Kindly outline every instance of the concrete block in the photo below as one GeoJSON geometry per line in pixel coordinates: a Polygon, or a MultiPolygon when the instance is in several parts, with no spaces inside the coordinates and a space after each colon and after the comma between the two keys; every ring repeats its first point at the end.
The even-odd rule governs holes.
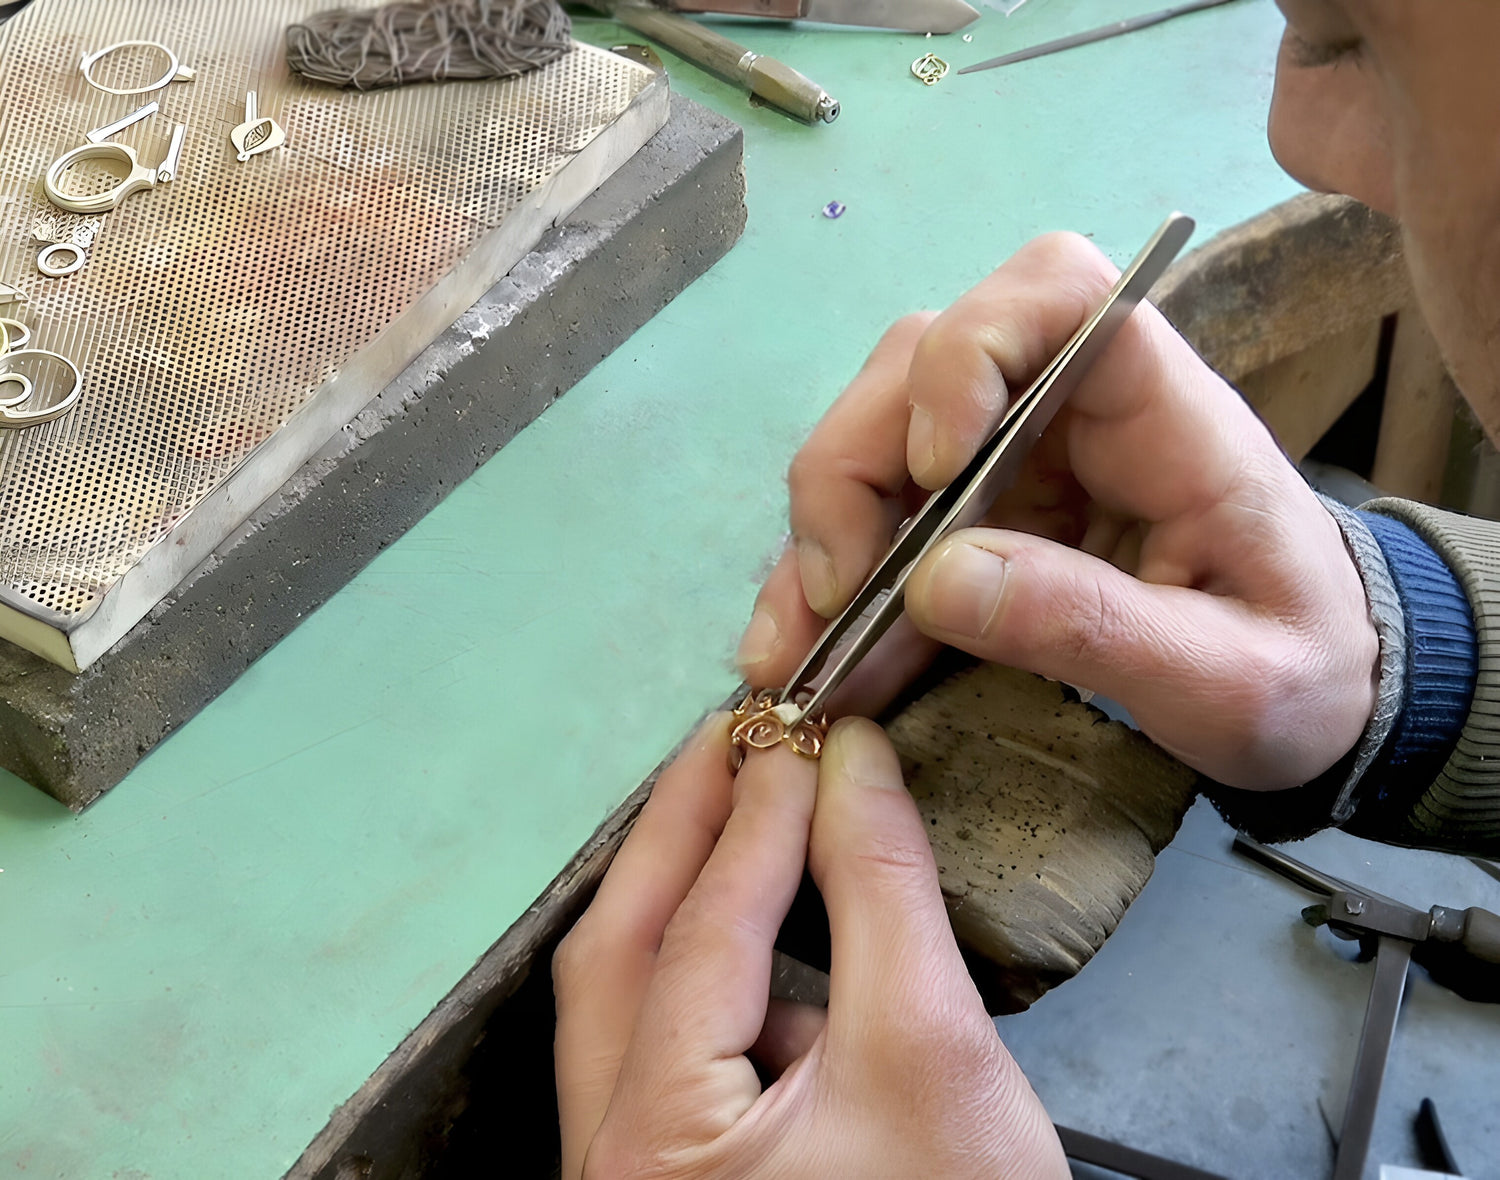
{"type": "Polygon", "coordinates": [[[650,142],[433,344],[139,625],[83,674],[73,674],[0,641],[0,765],[78,810],[120,781],[152,747],[230,684],[236,676],[353,576],[727,251],[743,230],[745,219],[742,137],[737,125],[675,95],[670,120],[650,142]]]}

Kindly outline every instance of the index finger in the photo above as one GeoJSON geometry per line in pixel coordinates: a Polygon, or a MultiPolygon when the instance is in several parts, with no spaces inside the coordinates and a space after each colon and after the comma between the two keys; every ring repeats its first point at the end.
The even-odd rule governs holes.
{"type": "MultiPolygon", "coordinates": [[[[1073,393],[1058,426],[1066,428],[1066,457],[1072,475],[1095,500],[1110,509],[1154,522],[1222,497],[1248,449],[1266,442],[1267,433],[1240,397],[1217,377],[1153,305],[1144,302],[1127,320],[1073,393]]],[[[936,489],[956,478],[999,421],[1008,403],[1008,390],[1027,387],[1107,295],[1120,273],[1092,243],[1076,234],[1053,234],[1034,240],[937,318],[918,342],[907,383],[913,407],[907,457],[915,480],[936,489]],[[924,415],[935,424],[930,442],[919,428],[924,415]]]]}
{"type": "Polygon", "coordinates": [[[624,1126],[660,1125],[664,1109],[695,1124],[673,1129],[708,1140],[739,1118],[761,1093],[754,1070],[744,1055],[756,1041],[767,1017],[773,943],[803,876],[816,792],[817,764],[780,747],[751,753],[737,775],[735,805],[720,839],[663,936],[661,950],[620,1075],[609,1117],[624,1126]],[[673,1094],[693,1095],[692,1102],[670,1101],[673,1094]]]}

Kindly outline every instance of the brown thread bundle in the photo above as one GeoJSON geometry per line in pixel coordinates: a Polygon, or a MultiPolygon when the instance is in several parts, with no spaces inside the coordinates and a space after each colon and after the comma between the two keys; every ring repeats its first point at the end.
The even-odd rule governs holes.
{"type": "Polygon", "coordinates": [[[309,78],[336,86],[366,90],[413,82],[510,77],[544,66],[570,50],[571,22],[556,0],[430,0],[424,3],[395,2],[376,9],[339,9],[321,12],[287,29],[287,61],[293,70],[309,78]]]}

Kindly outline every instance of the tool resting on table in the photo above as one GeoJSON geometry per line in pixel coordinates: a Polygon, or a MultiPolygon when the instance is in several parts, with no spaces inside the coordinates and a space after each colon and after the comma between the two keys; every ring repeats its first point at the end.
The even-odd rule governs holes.
{"type": "Polygon", "coordinates": [[[1234,839],[1233,850],[1272,869],[1311,892],[1326,895],[1328,901],[1303,909],[1303,919],[1315,926],[1326,925],[1340,937],[1359,940],[1364,951],[1375,956],[1375,966],[1335,1160],[1334,1180],[1362,1180],[1369,1151],[1388,1057],[1395,1032],[1409,964],[1413,959],[1425,966],[1434,980],[1469,1000],[1500,1003],[1500,916],[1476,906],[1461,910],[1437,905],[1422,911],[1330,876],[1239,832],[1234,839]]]}
{"type": "Polygon", "coordinates": [[[962,0],[663,0],[661,7],[680,12],[724,14],[783,20],[802,20],[880,28],[909,32],[943,34],[959,30],[979,17],[978,11],[962,0]]]}

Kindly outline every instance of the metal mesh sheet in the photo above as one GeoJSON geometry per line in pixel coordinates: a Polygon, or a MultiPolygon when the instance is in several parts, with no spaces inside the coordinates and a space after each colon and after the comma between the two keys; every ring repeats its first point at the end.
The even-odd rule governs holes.
{"type": "MultiPolygon", "coordinates": [[[[531,192],[619,115],[652,79],[651,70],[582,45],[556,63],[516,80],[419,86],[355,95],[292,79],[282,57],[283,29],[329,0],[205,3],[201,0],[37,0],[0,30],[0,280],[26,289],[30,302],[0,309],[29,323],[37,346],[69,356],[85,371],[81,404],[56,422],[0,434],[0,585],[7,601],[40,618],[79,617],[345,365],[459,262],[531,192]],[[86,267],[67,278],[46,278],[35,270],[34,219],[54,211],[38,183],[50,162],[100,127],[155,97],[162,113],[117,135],[152,166],[165,155],[172,123],[187,124],[178,178],[126,198],[103,222],[86,267]],[[128,38],[162,41],[198,73],[195,80],[137,97],[111,96],[89,87],[77,70],[81,55],[128,38]],[[238,163],[227,133],[242,120],[248,89],[286,130],[286,147],[238,163]]],[[[101,62],[97,75],[118,86],[160,76],[164,59],[153,51],[124,51],[101,62]]],[[[31,357],[41,403],[62,396],[58,371],[31,357]]]]}

